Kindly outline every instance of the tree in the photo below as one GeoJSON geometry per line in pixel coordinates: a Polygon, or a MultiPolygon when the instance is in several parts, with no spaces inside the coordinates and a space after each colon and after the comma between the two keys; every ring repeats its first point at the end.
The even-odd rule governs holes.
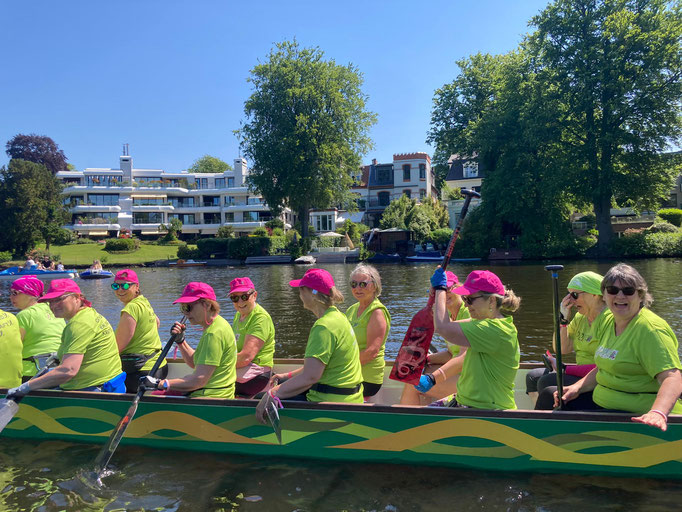
{"type": "Polygon", "coordinates": [[[270,52],[267,61],[254,67],[249,78],[254,90],[245,103],[244,110],[247,120],[237,132],[245,155],[251,160],[253,169],[248,178],[249,185],[263,197],[276,216],[287,206],[298,213],[304,237],[308,236],[309,208],[352,207],[353,199],[350,189],[353,180],[351,175],[361,164],[360,156],[372,147],[367,130],[376,122],[376,116],[365,109],[367,97],[361,91],[363,79],[356,67],[351,64],[343,66],[324,58],[324,53],[318,48],[301,48],[296,41],[277,43],[270,52]]]}
{"type": "Polygon", "coordinates": [[[18,159],[12,159],[7,167],[0,168],[0,230],[3,234],[0,243],[0,250],[12,250],[14,254],[22,256],[33,247],[38,240],[44,237],[48,248],[53,237],[65,222],[67,214],[60,197],[61,185],[49,170],[43,165],[18,159]]]}
{"type": "Polygon", "coordinates": [[[221,173],[232,170],[232,168],[228,163],[221,160],[219,158],[208,155],[205,155],[196,160],[188,170],[191,173],[221,173]]]}
{"type": "Polygon", "coordinates": [[[33,134],[26,135],[22,134],[18,134],[6,143],[6,153],[10,159],[19,159],[44,165],[53,175],[60,171],[67,171],[67,159],[64,153],[50,137],[33,134]]]}
{"type": "Polygon", "coordinates": [[[218,238],[233,238],[235,235],[233,226],[229,225],[224,225],[220,227],[219,227],[217,231],[216,236],[218,238]]]}
{"type": "Polygon", "coordinates": [[[172,218],[168,224],[160,224],[158,228],[160,232],[165,232],[166,234],[161,239],[166,242],[178,241],[178,234],[182,231],[183,223],[177,218],[172,218]]]}
{"type": "Polygon", "coordinates": [[[440,228],[447,227],[449,217],[446,209],[444,205],[438,201],[432,198],[424,198],[423,202],[419,203],[403,194],[401,197],[392,201],[385,210],[380,221],[380,226],[384,229],[391,228],[408,229],[414,232],[416,239],[420,242],[426,241],[429,237],[432,231],[440,228]]]}
{"type": "Polygon", "coordinates": [[[408,216],[415,206],[417,201],[405,195],[401,195],[400,197],[391,201],[382,214],[380,222],[380,227],[383,229],[395,228],[402,229],[408,229],[407,222],[408,216]]]}

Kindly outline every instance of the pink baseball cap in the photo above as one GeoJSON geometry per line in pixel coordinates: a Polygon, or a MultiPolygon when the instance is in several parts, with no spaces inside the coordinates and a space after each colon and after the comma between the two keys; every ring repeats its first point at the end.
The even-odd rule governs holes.
{"type": "Polygon", "coordinates": [[[139,284],[139,280],[136,272],[130,269],[124,269],[118,271],[115,275],[115,281],[123,281],[132,283],[139,284]]]}
{"type": "Polygon", "coordinates": [[[452,290],[452,292],[461,295],[470,295],[480,291],[483,292],[501,295],[505,295],[505,289],[501,281],[498,276],[491,272],[486,270],[478,270],[472,272],[468,275],[464,285],[458,287],[452,290]]]}
{"type": "Polygon", "coordinates": [[[173,304],[180,303],[191,303],[203,298],[212,300],[216,300],[215,292],[211,286],[202,282],[191,282],[186,285],[181,296],[173,302],[173,304]]]}
{"type": "Polygon", "coordinates": [[[293,287],[307,287],[317,291],[325,295],[329,295],[332,289],[335,285],[334,281],[330,273],[324,269],[314,268],[306,271],[302,279],[292,280],[288,283],[293,287]]]}
{"type": "Polygon", "coordinates": [[[252,281],[247,277],[243,277],[241,278],[237,278],[233,279],[230,283],[230,289],[229,294],[245,292],[251,290],[255,290],[255,287],[252,281]]]}
{"type": "Polygon", "coordinates": [[[11,284],[10,289],[16,290],[24,294],[29,295],[35,297],[40,297],[44,290],[44,283],[37,278],[33,276],[28,276],[26,277],[22,277],[17,279],[11,284]]]}
{"type": "MultiPolygon", "coordinates": [[[[48,291],[39,300],[39,302],[43,302],[60,297],[63,295],[72,293],[82,295],[82,293],[78,285],[70,279],[56,279],[51,281],[48,291]]],[[[86,306],[90,307],[92,303],[83,297],[82,301],[86,306]]]]}
{"type": "Polygon", "coordinates": [[[459,284],[459,282],[458,278],[454,273],[450,271],[446,271],[445,274],[446,274],[447,282],[447,288],[450,288],[455,285],[459,284]]]}

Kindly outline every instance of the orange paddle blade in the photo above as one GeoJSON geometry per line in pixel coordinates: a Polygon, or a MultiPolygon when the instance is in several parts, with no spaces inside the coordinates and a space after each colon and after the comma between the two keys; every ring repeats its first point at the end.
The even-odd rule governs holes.
{"type": "Polygon", "coordinates": [[[429,347],[434,333],[434,328],[432,308],[432,301],[430,300],[426,307],[417,312],[411,321],[395,361],[389,378],[395,380],[409,384],[418,384],[425,365],[429,347]]]}

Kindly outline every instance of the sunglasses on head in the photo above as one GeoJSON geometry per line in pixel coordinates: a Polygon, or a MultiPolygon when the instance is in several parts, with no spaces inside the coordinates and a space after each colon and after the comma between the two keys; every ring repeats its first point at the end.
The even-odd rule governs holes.
{"type": "Polygon", "coordinates": [[[637,289],[633,287],[625,287],[621,288],[616,286],[606,286],[605,291],[610,295],[617,295],[620,291],[626,296],[630,296],[634,295],[637,291],[637,289]]]}
{"type": "Polygon", "coordinates": [[[250,297],[253,293],[253,291],[249,291],[251,292],[240,294],[242,295],[231,295],[229,296],[230,300],[234,303],[236,303],[240,300],[245,301],[249,300],[250,297]]]}
{"type": "Polygon", "coordinates": [[[580,294],[587,293],[585,292],[569,292],[570,296],[575,300],[577,300],[580,294]]]}
{"type": "Polygon", "coordinates": [[[484,295],[479,295],[477,296],[463,296],[462,299],[467,305],[471,305],[476,299],[484,297],[482,296],[484,295]]]}
{"type": "Polygon", "coordinates": [[[353,289],[357,287],[361,288],[365,288],[372,282],[370,281],[357,281],[353,280],[349,283],[353,289]]]}
{"type": "Polygon", "coordinates": [[[110,285],[113,290],[117,290],[121,288],[124,290],[128,290],[134,283],[127,282],[120,284],[118,283],[114,283],[110,285]]]}

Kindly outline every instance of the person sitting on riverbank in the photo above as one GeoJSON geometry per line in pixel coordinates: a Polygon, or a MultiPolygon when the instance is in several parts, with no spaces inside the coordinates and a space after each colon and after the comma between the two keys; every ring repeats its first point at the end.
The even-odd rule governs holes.
{"type": "MultiPolygon", "coordinates": [[[[600,410],[623,411],[639,414],[631,419],[666,431],[668,413],[682,414],[682,368],[678,352],[678,341],[675,334],[667,322],[651,311],[649,307],[653,300],[649,293],[646,281],[633,267],[622,263],[614,266],[606,274],[601,284],[601,290],[607,306],[612,314],[602,325],[597,334],[601,342],[595,353],[596,368],[575,384],[565,387],[563,397],[563,410],[600,410]]],[[[555,391],[555,405],[558,405],[558,397],[555,391]]]]}
{"type": "MultiPolygon", "coordinates": [[[[338,290],[330,273],[323,269],[315,268],[307,270],[302,279],[289,281],[290,286],[298,288],[303,307],[313,313],[317,319],[310,331],[306,347],[303,367],[288,373],[275,376],[282,383],[267,391],[271,396],[282,399],[317,402],[346,402],[363,403],[362,383],[363,379],[359,356],[358,344],[351,326],[346,316],[338,310],[335,304],[343,301],[343,296],[338,290]]],[[[257,416],[263,422],[265,410],[261,410],[262,402],[257,411],[257,416]]]]}
{"type": "Polygon", "coordinates": [[[16,279],[10,286],[10,299],[13,306],[19,310],[17,316],[23,348],[22,353],[23,362],[22,371],[24,381],[29,379],[45,366],[49,357],[57,352],[60,346],[62,334],[66,324],[63,318],[56,318],[47,303],[38,302],[44,291],[44,283],[34,276],[27,276],[16,279]]]}
{"type": "MultiPolygon", "coordinates": [[[[455,360],[449,370],[450,375],[447,380],[440,382],[424,393],[419,392],[413,385],[405,385],[403,391],[400,402],[403,405],[423,405],[423,398],[439,399],[457,393],[457,382],[460,376],[467,348],[454,344],[448,343],[448,348],[427,356],[427,365],[425,372],[431,374],[440,366],[455,360]]],[[[458,277],[450,271],[446,271],[447,282],[446,307],[451,321],[464,320],[470,318],[469,311],[464,305],[461,295],[453,291],[459,284],[458,277]]]]}
{"type": "Polygon", "coordinates": [[[0,310],[0,360],[2,363],[0,366],[0,387],[5,388],[11,388],[18,386],[22,383],[22,344],[18,321],[14,315],[1,309],[0,310]]]}
{"type": "Polygon", "coordinates": [[[236,362],[237,378],[235,391],[236,395],[250,398],[265,389],[271,377],[275,347],[275,329],[272,319],[266,310],[257,302],[258,294],[252,281],[249,277],[234,278],[230,284],[229,296],[236,311],[232,326],[237,339],[237,357],[236,362]]]}
{"type": "MultiPolygon", "coordinates": [[[[141,294],[138,276],[132,269],[125,269],[117,272],[114,281],[111,286],[117,298],[124,306],[121,311],[119,323],[116,329],[116,340],[120,354],[123,370],[127,375],[125,384],[127,392],[132,393],[137,392],[141,377],[148,375],[157,360],[162,348],[158,331],[160,321],[148,300],[141,294]]],[[[164,358],[154,377],[164,379],[168,373],[168,367],[164,358]]]]}
{"type": "MultiPolygon", "coordinates": [[[[568,293],[562,300],[560,306],[561,310],[560,333],[562,354],[576,352],[576,364],[566,365],[564,369],[563,385],[574,384],[594,368],[594,354],[599,344],[599,338],[594,334],[600,330],[601,323],[611,315],[604,301],[601,290],[602,276],[594,272],[586,271],[575,275],[567,285],[568,293]],[[574,317],[571,312],[573,308],[577,311],[574,317]]],[[[556,388],[556,372],[543,368],[530,371],[526,376],[527,392],[533,399],[537,399],[536,410],[552,410],[554,401],[553,395],[556,388]]],[[[553,340],[554,351],[557,341],[553,340]]],[[[553,357],[551,361],[555,365],[553,357]]]]}
{"type": "Polygon", "coordinates": [[[94,262],[93,263],[89,268],[90,271],[99,271],[103,270],[102,264],[101,264],[100,260],[96,259],[92,261],[94,262]]]}
{"type": "Polygon", "coordinates": [[[63,271],[66,269],[61,261],[57,263],[56,270],[59,271],[63,271]]]}
{"type": "MultiPolygon", "coordinates": [[[[181,311],[186,317],[190,324],[200,326],[203,332],[195,351],[184,338],[178,345],[185,363],[195,370],[182,378],[160,379],[150,376],[143,377],[141,381],[146,388],[160,390],[161,394],[178,395],[188,395],[194,397],[234,398],[235,394],[237,345],[233,331],[229,323],[219,314],[220,306],[212,287],[202,282],[191,282],[186,285],[181,296],[172,304],[180,304],[181,311]]],[[[171,330],[172,335],[186,332],[186,325],[176,321],[171,330]]]]}
{"type": "Polygon", "coordinates": [[[40,298],[39,302],[47,302],[55,316],[68,321],[62,333],[62,340],[56,355],[61,363],[46,374],[35,378],[8,392],[8,397],[20,397],[33,390],[58,387],[68,391],[89,391],[125,393],[125,375],[122,371],[114,332],[108,321],[93,308],[76,283],[69,279],[56,279],[51,282],[47,293],[40,298]]]}
{"type": "MultiPolygon", "coordinates": [[[[435,295],[435,329],[447,341],[467,348],[457,387],[457,393],[451,406],[484,409],[516,409],[514,398],[514,380],[519,366],[520,354],[517,331],[510,314],[518,309],[520,300],[511,289],[505,289],[499,277],[489,271],[472,271],[463,285],[455,288],[451,291],[462,296],[472,319],[451,321],[446,305],[447,277],[442,268],[438,268],[432,277],[431,282],[435,295]]],[[[454,375],[458,369],[457,358],[453,358],[433,373],[422,375],[417,390],[423,393],[454,375]]]]}
{"type": "Polygon", "coordinates": [[[347,317],[353,328],[358,344],[363,377],[363,394],[365,398],[373,396],[379,391],[383,383],[385,363],[384,357],[385,351],[385,344],[390,331],[391,317],[387,309],[378,299],[382,289],[380,276],[376,268],[370,265],[361,263],[351,272],[350,279],[351,290],[354,297],[358,302],[350,306],[346,312],[347,317]]]}

